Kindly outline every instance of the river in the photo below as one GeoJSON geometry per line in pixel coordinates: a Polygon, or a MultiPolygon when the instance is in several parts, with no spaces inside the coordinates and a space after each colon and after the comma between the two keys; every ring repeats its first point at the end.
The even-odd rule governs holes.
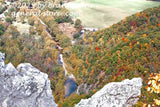
{"type": "MultiPolygon", "coordinates": [[[[64,82],[65,86],[65,97],[69,96],[74,92],[76,91],[77,87],[76,81],[74,80],[76,80],[73,74],[71,74],[69,75],[67,70],[66,69],[65,64],[63,59],[63,55],[59,50],[58,55],[58,60],[60,65],[62,65],[62,67],[63,67],[66,79],[65,84],[64,82]]],[[[37,18],[40,22],[42,25],[46,27],[46,30],[48,34],[47,35],[52,38],[52,37],[48,31],[47,30],[48,26],[39,18],[37,16],[37,18]]],[[[55,48],[57,49],[56,46],[55,48]]]]}
{"type": "Polygon", "coordinates": [[[62,65],[65,72],[66,81],[65,82],[65,97],[69,96],[74,92],[75,92],[77,88],[77,84],[76,84],[74,75],[72,74],[69,75],[67,70],[66,69],[65,64],[63,59],[63,55],[61,53],[60,55],[60,51],[58,56],[59,56],[58,60],[59,58],[59,63],[62,65]]]}

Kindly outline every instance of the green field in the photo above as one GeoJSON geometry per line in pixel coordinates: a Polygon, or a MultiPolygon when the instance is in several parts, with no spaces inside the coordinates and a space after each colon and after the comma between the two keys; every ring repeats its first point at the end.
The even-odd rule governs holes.
{"type": "Polygon", "coordinates": [[[81,19],[84,26],[87,27],[102,28],[107,27],[121,20],[127,16],[129,16],[135,13],[143,10],[147,8],[154,7],[160,5],[160,2],[156,2],[143,0],[75,0],[75,1],[65,4],[66,7],[72,12],[78,12],[80,15],[75,18],[77,18],[81,19]]]}

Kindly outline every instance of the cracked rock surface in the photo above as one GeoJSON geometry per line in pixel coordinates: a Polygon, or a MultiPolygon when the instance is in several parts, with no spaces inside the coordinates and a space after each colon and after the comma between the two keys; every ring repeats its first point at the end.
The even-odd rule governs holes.
{"type": "Polygon", "coordinates": [[[4,59],[5,61],[5,56],[4,54],[0,52],[0,107],[57,107],[57,105],[55,102],[50,86],[50,81],[47,74],[41,72],[30,64],[28,63],[23,63],[17,66],[17,69],[10,63],[6,65],[5,66],[4,59]]]}
{"type": "Polygon", "coordinates": [[[140,78],[134,78],[131,80],[127,79],[121,82],[113,82],[106,85],[99,91],[94,94],[91,98],[86,99],[82,99],[76,106],[77,107],[130,107],[134,105],[138,100],[140,95],[141,95],[142,79],[140,78]]]}

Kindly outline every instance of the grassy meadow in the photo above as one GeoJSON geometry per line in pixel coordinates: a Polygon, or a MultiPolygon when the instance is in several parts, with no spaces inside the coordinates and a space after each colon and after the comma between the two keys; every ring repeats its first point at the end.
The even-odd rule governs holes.
{"type": "Polygon", "coordinates": [[[145,9],[153,7],[160,5],[160,2],[156,2],[143,0],[76,0],[66,4],[64,5],[72,12],[78,12],[79,14],[80,15],[75,18],[80,18],[78,19],[82,20],[82,24],[86,27],[102,28],[107,27],[108,27],[113,24],[121,20],[127,16],[129,16],[133,14],[144,10],[145,9]]]}

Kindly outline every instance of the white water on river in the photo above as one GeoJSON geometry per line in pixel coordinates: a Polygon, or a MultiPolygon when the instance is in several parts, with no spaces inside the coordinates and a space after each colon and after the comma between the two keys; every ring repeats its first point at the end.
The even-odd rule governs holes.
{"type": "Polygon", "coordinates": [[[63,68],[65,72],[65,77],[67,77],[67,75],[70,79],[71,78],[75,79],[74,75],[72,74],[71,74],[68,76],[68,72],[66,69],[65,64],[63,59],[63,55],[61,54],[58,56],[60,57],[60,61],[62,64],[63,68]]]}

